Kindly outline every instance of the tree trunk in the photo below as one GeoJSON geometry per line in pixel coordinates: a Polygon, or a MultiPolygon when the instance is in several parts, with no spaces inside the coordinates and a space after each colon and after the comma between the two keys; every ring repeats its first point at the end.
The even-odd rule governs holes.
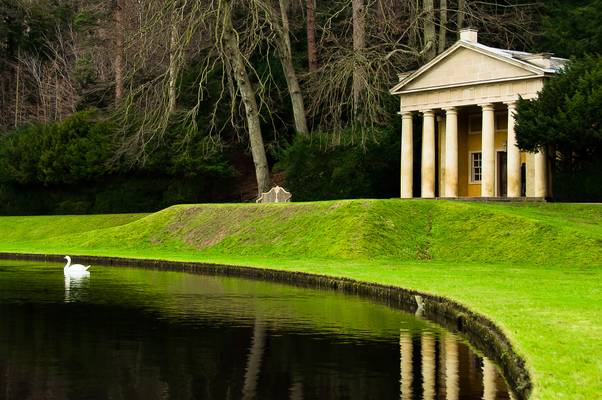
{"type": "Polygon", "coordinates": [[[406,3],[406,7],[409,17],[409,33],[408,43],[411,49],[416,50],[419,48],[418,42],[419,34],[419,25],[418,21],[420,13],[420,0],[411,0],[406,3]]]}
{"type": "Polygon", "coordinates": [[[292,104],[296,131],[303,134],[309,134],[306,117],[304,102],[302,93],[293,63],[291,46],[290,42],[289,25],[287,10],[288,9],[287,0],[279,0],[282,24],[279,28],[279,43],[278,47],[281,62],[285,76],[292,104]]]}
{"type": "Polygon", "coordinates": [[[243,55],[240,50],[238,38],[238,33],[234,30],[231,17],[231,10],[226,10],[223,19],[224,26],[223,39],[225,54],[233,74],[245,108],[248,132],[252,155],[254,162],[259,195],[263,192],[269,191],[270,182],[270,178],[266,154],[261,131],[258,106],[256,101],[254,89],[251,83],[247,72],[243,55]]]}
{"type": "Polygon", "coordinates": [[[172,16],[170,38],[169,69],[168,98],[169,100],[168,109],[171,114],[176,111],[177,101],[177,93],[176,88],[178,69],[177,51],[178,41],[178,19],[175,10],[172,16]]]}
{"type": "Polygon", "coordinates": [[[437,49],[436,44],[436,30],[434,16],[434,0],[424,0],[423,8],[424,10],[423,35],[424,38],[425,52],[428,61],[432,59],[436,56],[437,49]]]}
{"type": "Polygon", "coordinates": [[[459,30],[463,28],[464,28],[464,24],[466,8],[466,1],[464,0],[458,0],[457,22],[457,29],[459,30]]]}
{"type": "Polygon", "coordinates": [[[15,99],[14,127],[16,128],[20,121],[20,88],[21,74],[21,70],[20,51],[18,51],[16,76],[15,99]]]}
{"type": "Polygon", "coordinates": [[[445,50],[446,46],[447,24],[447,0],[440,0],[440,12],[439,25],[440,25],[439,29],[438,50],[439,55],[445,50]]]}
{"type": "Polygon", "coordinates": [[[115,36],[114,43],[115,59],[114,63],[115,83],[115,103],[119,104],[123,98],[124,92],[124,53],[125,19],[124,12],[125,0],[114,0],[114,10],[115,36]]]}
{"type": "Polygon", "coordinates": [[[54,120],[56,121],[60,120],[61,114],[62,116],[61,109],[62,105],[61,104],[61,94],[60,92],[61,84],[58,73],[55,73],[55,94],[54,92],[55,100],[55,105],[54,120]]]}
{"type": "Polygon", "coordinates": [[[353,35],[354,65],[352,86],[353,96],[353,110],[356,121],[362,121],[362,110],[360,106],[363,100],[365,89],[365,72],[363,66],[363,61],[365,46],[365,9],[364,0],[352,0],[353,35]]]}
{"type": "Polygon", "coordinates": [[[306,0],[307,24],[306,22],[307,40],[308,61],[309,67],[309,71],[313,73],[317,71],[318,67],[316,42],[315,35],[315,7],[314,0],[306,0]]]}
{"type": "Polygon", "coordinates": [[[375,10],[376,17],[375,21],[376,25],[376,29],[380,37],[382,38],[385,32],[385,28],[387,23],[387,16],[384,7],[383,0],[377,0],[375,3],[376,12],[375,10]]]}

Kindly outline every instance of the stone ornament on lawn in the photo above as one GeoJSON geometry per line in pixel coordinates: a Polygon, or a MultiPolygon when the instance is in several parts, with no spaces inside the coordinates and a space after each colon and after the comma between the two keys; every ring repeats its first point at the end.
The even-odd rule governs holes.
{"type": "Polygon", "coordinates": [[[283,188],[279,186],[275,186],[267,192],[263,193],[256,201],[258,203],[271,203],[288,202],[292,199],[292,194],[283,188]]]}

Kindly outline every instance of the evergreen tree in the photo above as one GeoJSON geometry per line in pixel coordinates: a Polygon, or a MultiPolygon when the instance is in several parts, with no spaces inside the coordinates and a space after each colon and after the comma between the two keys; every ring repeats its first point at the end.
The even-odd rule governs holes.
{"type": "Polygon", "coordinates": [[[579,60],[574,60],[563,73],[548,82],[536,100],[520,100],[517,107],[517,139],[519,147],[528,151],[533,151],[543,147],[551,147],[560,152],[569,167],[589,162],[602,156],[602,76],[602,56],[589,56],[579,60]]]}
{"type": "Polygon", "coordinates": [[[546,3],[542,22],[543,30],[538,46],[541,51],[550,51],[564,57],[579,56],[595,53],[602,53],[602,8],[602,0],[554,0],[546,3]]]}

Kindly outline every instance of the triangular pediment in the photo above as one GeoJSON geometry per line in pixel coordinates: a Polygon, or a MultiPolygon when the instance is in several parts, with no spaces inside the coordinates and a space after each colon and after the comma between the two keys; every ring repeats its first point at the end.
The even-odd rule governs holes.
{"type": "Polygon", "coordinates": [[[442,87],[468,85],[496,81],[500,81],[524,78],[540,75],[542,72],[517,60],[494,53],[481,48],[460,42],[423,67],[400,82],[396,87],[392,89],[392,93],[399,94],[405,92],[411,92],[442,87]]]}

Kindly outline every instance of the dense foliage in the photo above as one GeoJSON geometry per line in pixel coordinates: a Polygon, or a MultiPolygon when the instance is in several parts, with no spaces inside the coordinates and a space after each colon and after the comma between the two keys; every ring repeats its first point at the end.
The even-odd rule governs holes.
{"type": "MultiPolygon", "coordinates": [[[[299,136],[282,154],[282,162],[278,165],[286,171],[286,187],[293,192],[295,201],[358,198],[390,198],[399,196],[400,166],[400,137],[395,131],[376,131],[373,138],[366,143],[345,141],[338,145],[330,145],[326,135],[315,134],[310,137],[299,136]]],[[[349,135],[348,131],[343,135],[349,135]]]]}
{"type": "MultiPolygon", "coordinates": [[[[602,0],[560,0],[533,2],[527,0],[400,2],[385,0],[373,3],[360,0],[343,4],[336,1],[290,3],[265,0],[200,2],[69,0],[0,0],[0,202],[0,212],[22,213],[150,210],[177,202],[221,200],[251,200],[258,192],[258,165],[263,165],[263,173],[268,182],[276,164],[297,200],[361,197],[394,197],[398,195],[399,155],[397,100],[387,92],[400,72],[415,69],[446,49],[456,40],[459,27],[476,27],[484,44],[528,51],[551,51],[568,58],[602,51],[602,0]],[[227,50],[214,34],[231,25],[239,41],[227,50]],[[219,20],[212,5],[235,8],[230,21],[219,20]],[[233,71],[237,50],[245,63],[236,75],[233,71]],[[234,171],[226,159],[235,164],[239,178],[231,185],[234,171]],[[247,89],[235,77],[247,73],[247,89]],[[255,104],[244,103],[253,97],[255,104]]],[[[596,90],[589,90],[599,83],[587,60],[570,75],[586,74],[573,88],[569,78],[560,78],[539,105],[522,105],[521,129],[533,132],[520,136],[526,150],[549,145],[562,154],[556,177],[570,181],[555,186],[581,192],[591,190],[600,174],[590,161],[600,157],[596,142],[596,90]],[[572,108],[553,123],[537,107],[553,110],[548,117],[563,115],[558,110],[572,108]],[[572,179],[576,171],[591,170],[586,181],[572,179]]],[[[420,171],[420,154],[415,155],[415,171],[420,171]]]]}
{"type": "Polygon", "coordinates": [[[555,163],[555,169],[560,173],[556,177],[563,180],[556,186],[563,192],[557,193],[557,197],[568,199],[594,199],[602,197],[602,177],[600,173],[600,162],[602,155],[602,56],[588,56],[581,59],[572,61],[564,72],[548,82],[536,100],[520,100],[517,109],[517,141],[521,148],[532,152],[541,148],[548,149],[555,163]]]}
{"type": "Polygon", "coordinates": [[[179,125],[173,123],[161,146],[152,152],[144,167],[132,167],[124,160],[115,155],[115,125],[96,110],[88,110],[75,114],[60,122],[48,124],[33,124],[11,132],[0,138],[0,213],[72,213],[145,211],[156,210],[174,203],[208,201],[223,198],[224,194],[219,192],[219,188],[227,188],[230,179],[234,173],[219,148],[211,145],[207,138],[200,135],[187,138],[179,125]]]}
{"type": "Polygon", "coordinates": [[[52,0],[39,0],[28,2],[8,0],[0,0],[0,18],[2,22],[0,26],[0,54],[5,60],[16,55],[19,51],[28,52],[36,52],[48,55],[48,44],[54,41],[57,27],[67,23],[73,16],[74,10],[68,2],[59,2],[52,0]]]}
{"type": "Polygon", "coordinates": [[[589,56],[579,60],[572,61],[564,72],[548,82],[536,100],[521,100],[518,105],[517,128],[517,138],[519,146],[526,150],[532,151],[538,148],[551,146],[564,153],[570,163],[588,162],[597,156],[602,155],[602,121],[600,117],[602,113],[602,56],[595,57],[589,56]]]}
{"type": "Polygon", "coordinates": [[[61,122],[50,124],[35,123],[7,134],[2,137],[0,148],[0,180],[4,182],[12,182],[22,184],[71,184],[100,177],[109,172],[106,163],[109,159],[111,152],[111,134],[112,128],[109,122],[97,121],[93,118],[93,113],[88,111],[75,114],[61,122]]]}
{"type": "Polygon", "coordinates": [[[539,51],[553,52],[562,57],[581,56],[594,53],[602,53],[602,7],[602,0],[554,0],[545,2],[542,20],[543,31],[538,42],[539,51]]]}

